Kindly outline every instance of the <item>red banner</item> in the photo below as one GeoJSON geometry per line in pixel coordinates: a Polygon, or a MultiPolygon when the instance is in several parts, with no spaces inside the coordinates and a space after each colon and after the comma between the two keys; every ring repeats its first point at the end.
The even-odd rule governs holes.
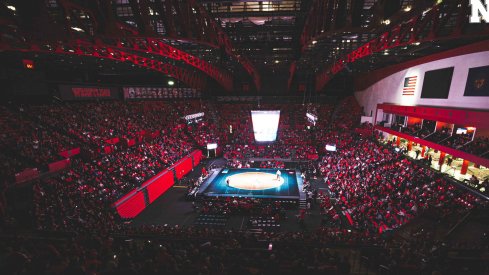
{"type": "Polygon", "coordinates": [[[20,172],[15,174],[15,179],[16,183],[18,183],[34,179],[38,177],[39,177],[40,172],[36,169],[38,168],[28,168],[20,172]]]}
{"type": "Polygon", "coordinates": [[[150,204],[163,194],[174,185],[174,173],[169,169],[174,168],[178,179],[180,179],[191,171],[193,167],[197,166],[202,158],[202,153],[200,150],[196,150],[189,155],[185,157],[179,162],[170,168],[159,173],[143,184],[140,190],[133,190],[117,201],[114,205],[117,211],[122,218],[133,218],[143,211],[147,205],[145,199],[145,193],[147,193],[149,201],[148,204],[150,204]],[[192,156],[194,159],[194,163],[192,166],[192,156]]]}
{"type": "Polygon", "coordinates": [[[111,145],[108,145],[103,147],[104,151],[105,154],[109,154],[113,152],[113,149],[111,145]]]}
{"type": "Polygon", "coordinates": [[[136,140],[134,139],[126,139],[126,143],[128,147],[132,147],[133,146],[136,144],[136,140]]]}
{"type": "Polygon", "coordinates": [[[146,188],[148,195],[149,199],[149,203],[151,203],[159,197],[174,185],[174,176],[172,172],[167,170],[165,170],[152,178],[143,185],[143,188],[146,188]]]}
{"type": "Polygon", "coordinates": [[[118,141],[120,141],[118,137],[114,137],[116,138],[113,138],[105,140],[105,144],[106,143],[114,145],[118,143],[120,142],[118,141]]]}
{"type": "Polygon", "coordinates": [[[138,142],[142,142],[142,141],[146,134],[146,132],[147,131],[143,130],[141,131],[140,131],[136,133],[137,135],[137,140],[138,142]]]}
{"type": "Polygon", "coordinates": [[[92,98],[105,97],[111,97],[111,90],[108,88],[85,87],[74,87],[73,86],[72,91],[74,97],[92,98]]]}
{"type": "Polygon", "coordinates": [[[80,152],[80,148],[75,148],[73,149],[67,150],[60,152],[59,151],[59,155],[65,158],[70,158],[72,156],[78,155],[80,152]]]}
{"type": "Polygon", "coordinates": [[[151,138],[153,138],[153,139],[159,136],[160,136],[160,131],[156,131],[152,133],[151,134],[151,138]]]}
{"type": "Polygon", "coordinates": [[[54,172],[59,171],[64,169],[70,165],[70,161],[69,159],[66,159],[62,160],[48,164],[49,172],[54,172]]]}
{"type": "Polygon", "coordinates": [[[308,154],[307,157],[309,160],[317,160],[319,158],[318,154],[308,154]]]}
{"type": "Polygon", "coordinates": [[[143,191],[138,191],[134,190],[116,202],[116,209],[121,218],[134,218],[145,209],[146,205],[144,198],[144,194],[143,191]]]}
{"type": "Polygon", "coordinates": [[[181,179],[182,178],[193,169],[192,163],[192,159],[190,157],[186,157],[183,161],[179,162],[175,167],[175,170],[177,179],[181,179]]]}
{"type": "Polygon", "coordinates": [[[114,99],[118,98],[120,93],[118,87],[104,87],[82,86],[59,85],[59,92],[62,99],[67,100],[83,100],[101,98],[107,99],[111,98],[114,99]]]}
{"type": "Polygon", "coordinates": [[[195,151],[191,153],[193,154],[191,154],[193,158],[193,166],[195,167],[199,165],[201,160],[202,160],[203,156],[202,152],[201,150],[197,150],[195,151]]]}

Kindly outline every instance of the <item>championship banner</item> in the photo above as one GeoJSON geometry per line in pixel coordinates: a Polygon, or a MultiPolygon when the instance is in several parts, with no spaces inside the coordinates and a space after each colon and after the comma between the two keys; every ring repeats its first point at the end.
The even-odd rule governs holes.
{"type": "Polygon", "coordinates": [[[464,96],[482,96],[486,97],[489,96],[489,66],[470,68],[468,75],[465,89],[464,96]]]}
{"type": "Polygon", "coordinates": [[[193,98],[201,98],[201,92],[193,88],[178,88],[156,87],[123,87],[124,99],[168,99],[193,98]]]}
{"type": "Polygon", "coordinates": [[[59,85],[60,97],[64,100],[78,100],[101,99],[114,99],[118,98],[118,89],[115,87],[107,87],[87,86],[63,85],[59,85]]]}

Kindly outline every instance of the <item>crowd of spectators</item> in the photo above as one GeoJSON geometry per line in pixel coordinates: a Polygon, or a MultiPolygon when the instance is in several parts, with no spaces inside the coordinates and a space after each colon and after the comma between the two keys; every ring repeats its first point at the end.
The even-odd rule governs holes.
{"type": "MultiPolygon", "coordinates": [[[[13,131],[22,134],[13,147],[18,146],[26,147],[26,142],[30,143],[34,140],[28,137],[34,133],[44,133],[34,136],[39,139],[38,148],[57,148],[50,151],[33,151],[37,156],[30,158],[40,164],[53,160],[42,156],[58,156],[57,152],[76,146],[87,146],[92,153],[71,157],[71,165],[65,170],[56,175],[44,179],[36,184],[34,190],[34,204],[38,228],[45,230],[71,230],[76,227],[82,230],[89,228],[100,229],[99,221],[106,219],[115,219],[110,213],[110,204],[148,179],[176,162],[192,151],[193,146],[187,135],[183,133],[182,122],[175,108],[171,108],[169,103],[161,102],[129,102],[109,101],[111,102],[69,103],[58,105],[32,105],[19,107],[18,114],[3,116],[7,121],[1,127],[9,127],[5,137],[11,139],[16,135],[9,135],[13,131]],[[119,142],[111,145],[104,140],[118,138],[119,142]],[[44,130],[37,131],[34,125],[39,125],[44,130]],[[132,145],[123,141],[130,139],[134,139],[132,145]],[[110,147],[110,150],[102,150],[103,147],[110,147]]],[[[6,174],[21,168],[21,164],[26,162],[20,157],[29,157],[27,149],[19,149],[20,155],[16,157],[2,154],[7,161],[2,164],[1,171],[6,174]]],[[[2,113],[14,112],[4,106],[2,113]]],[[[1,145],[11,145],[5,142],[1,145]]]]}
{"type": "Polygon", "coordinates": [[[435,130],[436,125],[436,121],[429,120],[425,119],[424,121],[423,119],[423,124],[421,130],[415,134],[419,137],[421,138],[424,138],[428,136],[434,132],[435,130]]]}
{"type": "Polygon", "coordinates": [[[98,102],[85,102],[69,103],[33,106],[26,106],[25,111],[29,113],[36,114],[38,119],[45,124],[50,125],[72,136],[85,143],[99,147],[103,146],[105,141],[112,138],[129,139],[137,138],[139,132],[144,131],[150,132],[159,131],[168,128],[177,123],[181,122],[175,110],[170,103],[160,101],[156,102],[133,102],[111,101],[102,101],[98,102]]]}
{"type": "Polygon", "coordinates": [[[443,179],[436,176],[433,172],[415,164],[389,149],[383,147],[368,139],[356,139],[348,148],[344,148],[339,152],[326,155],[320,165],[320,170],[323,174],[327,184],[337,200],[337,205],[346,215],[351,217],[352,226],[358,229],[374,232],[380,232],[399,227],[418,214],[418,211],[429,208],[445,208],[449,211],[458,208],[457,200],[470,202],[462,206],[470,208],[479,202],[475,197],[463,192],[456,190],[443,179]]]}
{"type": "Polygon", "coordinates": [[[278,143],[273,144],[263,145],[241,145],[237,144],[233,145],[226,145],[224,149],[224,157],[228,159],[243,159],[256,158],[279,159],[287,159],[300,160],[317,159],[317,151],[315,146],[309,145],[282,145],[278,143]]]}
{"type": "Polygon", "coordinates": [[[219,124],[219,115],[214,102],[208,101],[194,101],[190,100],[188,101],[181,101],[174,105],[182,116],[186,116],[198,113],[204,113],[204,117],[200,117],[197,121],[190,120],[185,122],[189,125],[187,125],[187,130],[195,140],[198,145],[205,148],[210,143],[214,143],[222,146],[221,140],[225,140],[226,130],[219,124]]]}
{"type": "Polygon", "coordinates": [[[7,182],[14,182],[14,176],[15,172],[19,172],[26,168],[26,166],[25,161],[24,161],[18,156],[7,155],[2,152],[0,152],[0,178],[5,180],[5,184],[7,182]]]}
{"type": "Polygon", "coordinates": [[[355,234],[324,230],[308,234],[264,233],[258,236],[235,231],[208,229],[186,228],[153,228],[164,238],[154,239],[134,238],[128,239],[95,237],[91,236],[75,237],[65,240],[36,239],[32,240],[14,239],[6,240],[0,252],[2,270],[9,274],[144,274],[166,273],[175,274],[295,274],[307,271],[308,274],[323,274],[327,272],[338,274],[349,274],[351,267],[349,257],[340,251],[320,246],[322,244],[332,244],[331,239],[339,240],[342,235],[345,241],[354,240],[355,234]],[[311,245],[311,249],[302,249],[304,241],[311,245]],[[273,250],[267,250],[268,243],[273,243],[273,250]]]}
{"type": "Polygon", "coordinates": [[[206,214],[216,214],[231,215],[242,214],[244,213],[256,216],[264,216],[275,217],[277,221],[284,217],[284,209],[282,206],[280,201],[270,199],[266,199],[243,197],[210,197],[204,198],[201,202],[201,213],[206,214]]]}
{"type": "Polygon", "coordinates": [[[455,265],[446,262],[446,255],[452,245],[433,238],[432,232],[427,230],[413,231],[408,238],[397,241],[387,241],[375,236],[369,236],[359,232],[326,228],[305,232],[263,232],[255,235],[234,230],[188,227],[147,226],[136,228],[127,228],[125,234],[108,238],[99,235],[58,238],[2,238],[3,245],[0,249],[0,268],[8,274],[135,274],[143,273],[152,274],[164,272],[174,274],[297,274],[306,272],[310,274],[351,274],[354,264],[363,255],[371,269],[382,265],[384,271],[389,273],[398,272],[402,274],[417,272],[424,274],[447,274],[461,272],[465,269],[484,271],[487,266],[484,262],[475,263],[471,262],[455,265]],[[353,245],[347,251],[335,245],[353,245]],[[378,246],[354,248],[358,245],[368,245],[374,243],[378,246]]]}
{"type": "Polygon", "coordinates": [[[437,130],[433,133],[430,135],[425,137],[426,140],[438,143],[443,141],[450,137],[452,133],[452,129],[451,129],[447,127],[442,127],[442,128],[437,130]]]}
{"type": "Polygon", "coordinates": [[[108,140],[118,138],[123,144],[127,140],[134,140],[141,143],[143,137],[149,133],[159,132],[164,135],[169,135],[183,123],[176,108],[167,102],[138,102],[103,101],[99,102],[87,102],[55,103],[39,105],[14,105],[0,106],[1,124],[0,146],[9,156],[3,166],[9,167],[9,172],[5,169],[1,169],[10,176],[26,168],[45,168],[50,163],[64,158],[59,153],[70,149],[81,148],[83,152],[95,159],[104,153],[104,147],[108,146],[108,140]]]}
{"type": "Polygon", "coordinates": [[[406,126],[401,129],[401,132],[405,133],[409,135],[413,135],[419,131],[421,130],[421,123],[414,123],[414,124],[406,126]]]}
{"type": "Polygon", "coordinates": [[[264,104],[259,107],[251,104],[224,104],[220,109],[220,113],[221,127],[225,132],[227,142],[224,148],[224,157],[241,159],[248,158],[275,158],[304,160],[313,158],[317,158],[317,152],[315,146],[312,145],[312,140],[309,133],[306,128],[306,122],[305,118],[306,106],[298,104],[285,105],[271,104],[264,104]],[[277,140],[274,144],[255,144],[253,133],[251,126],[251,111],[256,109],[273,110],[281,110],[277,140]]]}
{"type": "Polygon", "coordinates": [[[70,168],[52,179],[61,182],[66,186],[70,186],[74,190],[85,196],[89,196],[94,197],[102,201],[111,203],[134,188],[141,185],[144,181],[173,164],[191,152],[192,147],[187,143],[178,138],[177,134],[174,139],[171,135],[162,135],[154,139],[123,150],[118,150],[110,154],[105,154],[100,158],[85,162],[75,158],[70,168]]]}
{"type": "Polygon", "coordinates": [[[474,133],[473,132],[471,133],[454,134],[449,138],[441,142],[440,144],[446,146],[458,149],[460,147],[471,141],[474,133]]]}
{"type": "Polygon", "coordinates": [[[479,156],[485,156],[486,158],[489,157],[489,137],[480,136],[479,137],[475,137],[473,141],[460,148],[460,150],[479,156]]]}
{"type": "Polygon", "coordinates": [[[270,160],[268,161],[263,161],[259,163],[259,167],[262,168],[275,168],[284,169],[285,167],[285,163],[281,161],[274,160],[270,160]]]}
{"type": "Polygon", "coordinates": [[[27,116],[23,109],[12,106],[0,106],[0,145],[3,151],[11,151],[11,155],[18,154],[17,159],[23,158],[24,165],[20,164],[12,156],[12,161],[6,160],[6,162],[13,162],[10,164],[4,164],[15,168],[11,172],[19,172],[23,168],[35,168],[31,166],[40,167],[63,158],[58,154],[65,150],[79,146],[77,142],[70,138],[27,116]]]}
{"type": "MultiPolygon", "coordinates": [[[[390,146],[379,145],[372,137],[360,137],[354,130],[359,124],[361,108],[349,97],[334,110],[327,108],[325,120],[332,122],[333,128],[318,127],[305,138],[303,111],[286,110],[281,126],[291,131],[279,133],[279,142],[272,145],[254,145],[249,111],[254,108],[252,104],[223,104],[218,120],[211,115],[196,125],[180,127],[182,115],[190,114],[200,108],[211,114],[216,112],[211,105],[197,102],[179,103],[172,107],[165,103],[156,102],[114,103],[75,103],[64,106],[63,115],[54,106],[31,106],[24,109],[36,114],[39,123],[59,128],[58,134],[69,136],[72,140],[98,147],[103,145],[105,139],[116,137],[127,139],[137,138],[139,131],[159,132],[155,137],[145,138],[132,146],[115,146],[111,152],[100,152],[96,158],[73,158],[71,167],[57,175],[36,182],[33,187],[34,215],[38,229],[44,231],[73,231],[77,237],[69,240],[7,240],[0,250],[0,268],[10,274],[28,274],[34,271],[39,274],[115,274],[123,272],[187,274],[193,272],[204,274],[241,274],[278,272],[284,274],[335,272],[339,274],[349,274],[350,260],[323,247],[333,245],[387,245],[381,234],[397,229],[425,211],[434,211],[441,217],[456,213],[462,216],[475,207],[485,204],[480,199],[451,185],[442,177],[395,152],[390,146]],[[224,153],[230,167],[245,168],[253,165],[269,168],[282,168],[286,165],[281,159],[251,163],[248,158],[290,159],[303,160],[304,184],[308,204],[319,205],[323,227],[315,231],[268,233],[253,235],[236,231],[155,226],[151,227],[126,227],[112,212],[110,206],[119,197],[189,153],[193,146],[183,131],[188,131],[201,147],[212,140],[225,144],[224,153]],[[320,152],[324,156],[318,161],[311,160],[310,155],[318,155],[317,144],[333,144],[337,146],[337,152],[320,152]],[[320,175],[325,192],[320,192],[309,183],[315,175],[320,175]],[[160,239],[115,238],[134,234],[149,234],[160,239]],[[266,249],[273,242],[273,249],[266,249]]],[[[278,222],[284,218],[285,206],[280,202],[267,199],[224,197],[204,198],[196,208],[200,213],[227,215],[241,214],[274,217],[278,222]]],[[[430,248],[413,241],[408,243],[399,250],[385,250],[385,262],[393,269],[403,264],[419,263],[422,259],[414,257],[403,257],[402,253],[430,255],[430,248]]],[[[204,170],[202,177],[188,183],[192,191],[205,179],[204,170]]],[[[308,205],[299,215],[306,215],[312,205],[308,205]]],[[[277,104],[264,107],[269,108],[281,108],[277,104]]],[[[1,169],[11,169],[4,165],[1,169]]]]}
{"type": "Polygon", "coordinates": [[[338,103],[335,110],[333,111],[332,118],[332,129],[351,130],[358,126],[360,123],[360,117],[362,113],[362,109],[354,97],[347,97],[338,103]]]}

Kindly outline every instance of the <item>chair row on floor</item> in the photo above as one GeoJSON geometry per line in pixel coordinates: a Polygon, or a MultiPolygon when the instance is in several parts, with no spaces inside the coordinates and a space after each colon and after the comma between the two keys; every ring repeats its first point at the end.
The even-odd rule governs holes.
{"type": "Polygon", "coordinates": [[[252,229],[274,230],[279,230],[281,225],[280,224],[274,217],[267,217],[257,216],[253,217],[252,215],[249,220],[249,228],[252,229]]]}
{"type": "Polygon", "coordinates": [[[200,214],[196,219],[194,223],[194,225],[199,226],[203,226],[207,227],[210,226],[221,227],[225,227],[228,219],[227,217],[223,215],[213,214],[200,214]]]}

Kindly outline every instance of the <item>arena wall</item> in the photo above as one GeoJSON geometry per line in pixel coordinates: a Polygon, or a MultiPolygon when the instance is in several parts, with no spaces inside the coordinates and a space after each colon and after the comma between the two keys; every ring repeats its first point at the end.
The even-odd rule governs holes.
{"type": "Polygon", "coordinates": [[[355,92],[355,96],[360,105],[364,108],[365,114],[375,113],[376,107],[378,103],[389,103],[401,105],[416,106],[418,105],[476,109],[489,109],[489,97],[468,96],[464,96],[465,89],[469,68],[485,66],[489,65],[489,50],[481,52],[461,55],[425,63],[408,68],[390,75],[378,81],[369,87],[363,90],[355,92]],[[453,77],[450,85],[449,94],[447,99],[431,99],[421,98],[421,93],[425,72],[438,69],[446,68],[448,67],[454,67],[453,77]],[[402,95],[402,91],[405,77],[411,76],[417,76],[417,82],[414,95],[402,95]]]}

